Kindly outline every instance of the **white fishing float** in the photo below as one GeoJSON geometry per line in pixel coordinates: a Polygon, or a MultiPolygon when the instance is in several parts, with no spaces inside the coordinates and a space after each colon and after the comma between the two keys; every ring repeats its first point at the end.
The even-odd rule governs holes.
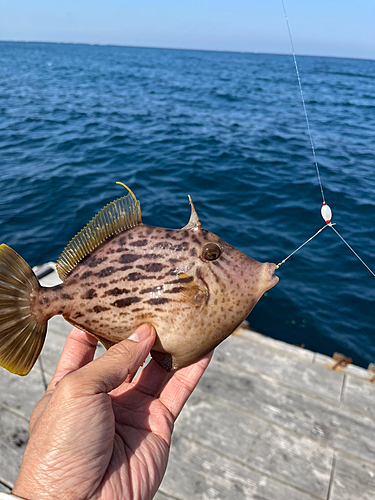
{"type": "Polygon", "coordinates": [[[327,202],[323,202],[321,209],[321,215],[324,221],[329,225],[331,224],[332,216],[332,211],[330,207],[325,203],[327,202]]]}
{"type": "Polygon", "coordinates": [[[357,258],[375,278],[375,273],[370,268],[341,235],[334,226],[336,225],[332,221],[332,211],[330,207],[326,202],[318,164],[316,156],[315,148],[305,102],[295,51],[293,40],[284,2],[284,0],[281,0],[290,40],[292,51],[293,59],[297,77],[302,103],[311,147],[322,199],[322,206],[320,210],[321,215],[326,224],[295,250],[276,266],[277,269],[299,250],[323,231],[326,227],[330,227],[339,237],[357,258]]]}

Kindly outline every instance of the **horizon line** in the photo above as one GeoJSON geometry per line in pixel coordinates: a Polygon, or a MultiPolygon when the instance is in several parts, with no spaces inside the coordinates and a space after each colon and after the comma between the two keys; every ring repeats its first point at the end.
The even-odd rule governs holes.
{"type": "MultiPolygon", "coordinates": [[[[244,51],[224,49],[198,49],[188,48],[166,47],[158,47],[135,45],[126,45],[107,43],[74,42],[56,41],[19,40],[0,40],[0,43],[20,43],[29,44],[36,43],[40,44],[69,45],[79,45],[88,46],[109,47],[130,48],[139,49],[164,50],[208,52],[242,54],[265,55],[292,56],[292,52],[288,53],[280,52],[281,53],[273,52],[266,52],[244,51]]],[[[331,58],[344,59],[363,60],[374,61],[375,58],[362,57],[344,56],[321,55],[315,54],[295,54],[299,57],[312,57],[331,58]]]]}

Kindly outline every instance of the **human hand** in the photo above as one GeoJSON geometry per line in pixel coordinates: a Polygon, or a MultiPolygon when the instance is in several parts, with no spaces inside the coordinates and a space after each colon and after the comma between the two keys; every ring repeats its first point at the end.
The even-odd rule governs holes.
{"type": "Polygon", "coordinates": [[[28,500],[58,499],[145,500],[152,499],[158,488],[166,469],[174,422],[191,393],[208,365],[211,355],[207,355],[199,361],[176,372],[166,384],[168,373],[152,359],[137,378],[133,381],[134,374],[147,356],[155,340],[155,329],[149,325],[141,325],[130,338],[112,347],[99,358],[93,361],[97,341],[93,337],[75,328],[70,332],[55,373],[44,396],[34,409],[30,422],[30,435],[13,493],[28,500]]]}

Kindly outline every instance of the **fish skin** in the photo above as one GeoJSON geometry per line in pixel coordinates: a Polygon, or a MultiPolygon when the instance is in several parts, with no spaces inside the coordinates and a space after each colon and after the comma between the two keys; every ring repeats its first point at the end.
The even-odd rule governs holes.
{"type": "Polygon", "coordinates": [[[70,323],[102,340],[107,347],[128,337],[140,324],[149,323],[156,327],[157,337],[152,353],[155,359],[168,370],[174,370],[190,364],[199,359],[225,339],[248,315],[264,292],[276,284],[278,279],[274,274],[275,264],[262,264],[248,257],[213,234],[198,227],[194,229],[171,230],[141,224],[106,240],[74,267],[61,284],[51,288],[42,287],[32,292],[32,312],[38,321],[45,321],[57,314],[61,314],[70,323]],[[221,254],[217,260],[207,261],[202,257],[202,250],[209,242],[219,246],[221,254]]]}

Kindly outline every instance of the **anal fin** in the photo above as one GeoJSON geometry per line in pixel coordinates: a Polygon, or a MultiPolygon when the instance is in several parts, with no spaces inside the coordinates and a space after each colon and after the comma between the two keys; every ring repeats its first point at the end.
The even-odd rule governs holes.
{"type": "Polygon", "coordinates": [[[102,344],[105,348],[107,350],[115,344],[115,343],[108,340],[96,334],[91,333],[93,332],[87,332],[91,335],[95,337],[98,341],[102,343],[102,344]]]}
{"type": "Polygon", "coordinates": [[[100,342],[101,342],[106,349],[107,350],[115,344],[115,342],[112,342],[95,333],[94,333],[81,325],[77,323],[71,318],[67,317],[63,315],[64,319],[73,325],[77,328],[82,331],[84,331],[95,338],[100,342]]]}

